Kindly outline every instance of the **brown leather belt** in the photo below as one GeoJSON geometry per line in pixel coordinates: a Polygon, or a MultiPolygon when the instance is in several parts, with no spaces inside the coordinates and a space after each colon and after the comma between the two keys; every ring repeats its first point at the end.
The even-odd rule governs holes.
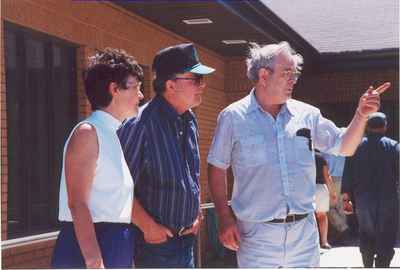
{"type": "Polygon", "coordinates": [[[282,219],[274,219],[270,221],[267,222],[271,223],[288,223],[298,221],[303,219],[309,215],[307,214],[294,214],[292,215],[288,215],[286,218],[282,219]]]}

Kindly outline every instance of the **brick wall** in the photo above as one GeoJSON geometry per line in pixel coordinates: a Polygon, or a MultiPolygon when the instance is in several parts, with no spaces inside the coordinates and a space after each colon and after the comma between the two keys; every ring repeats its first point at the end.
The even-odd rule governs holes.
{"type": "MultiPolygon", "coordinates": [[[[301,77],[295,88],[294,94],[294,98],[301,100],[314,105],[320,108],[322,113],[328,115],[333,121],[337,120],[340,125],[347,125],[353,116],[354,108],[358,101],[361,95],[365,92],[369,85],[377,86],[384,82],[388,81],[392,83],[392,87],[382,95],[382,110],[387,109],[392,112],[390,116],[389,123],[390,129],[388,133],[390,136],[398,140],[399,136],[399,109],[398,105],[399,97],[399,74],[397,69],[393,68],[378,68],[380,69],[371,68],[357,71],[342,71],[319,73],[306,74],[301,77]],[[350,109],[346,108],[347,104],[352,107],[350,109]]],[[[243,97],[248,94],[252,86],[246,75],[246,65],[243,58],[237,58],[229,61],[229,68],[227,68],[227,76],[229,79],[227,95],[228,102],[230,103],[243,97]]]]}
{"type": "Polygon", "coordinates": [[[52,253],[55,240],[51,240],[49,241],[42,241],[29,243],[12,247],[6,249],[2,249],[2,268],[7,269],[9,268],[30,269],[34,268],[41,269],[49,268],[52,253]]]}
{"type": "MultiPolygon", "coordinates": [[[[163,47],[187,41],[183,38],[122,9],[112,4],[92,1],[52,0],[1,0],[2,17],[1,24],[3,30],[4,20],[69,41],[78,45],[77,56],[77,76],[78,102],[80,118],[82,118],[90,113],[90,106],[84,94],[81,73],[85,65],[87,56],[93,53],[96,48],[112,47],[121,48],[133,55],[146,68],[145,83],[149,83],[152,77],[149,68],[156,52],[163,47]]],[[[226,95],[224,91],[225,75],[225,59],[210,50],[197,46],[198,51],[202,62],[217,69],[217,71],[207,79],[208,86],[203,97],[203,104],[196,108],[200,129],[201,175],[202,201],[208,200],[206,172],[206,156],[215,124],[216,115],[226,104],[226,95]]],[[[28,244],[20,248],[11,248],[3,252],[2,266],[9,268],[42,268],[48,266],[49,258],[54,241],[48,241],[40,245],[46,245],[46,249],[37,244],[28,244]]],[[[4,57],[1,57],[1,133],[2,137],[1,156],[2,228],[2,240],[7,239],[7,130],[6,123],[4,57]]],[[[153,95],[150,86],[145,85],[145,96],[153,95]]],[[[1,31],[1,55],[4,55],[3,31],[1,31]]]]}
{"type": "Polygon", "coordinates": [[[296,97],[320,108],[322,113],[331,119],[335,120],[339,126],[346,126],[350,122],[352,118],[360,97],[370,85],[377,86],[387,81],[391,82],[392,86],[381,97],[381,110],[387,114],[388,118],[388,127],[387,136],[399,140],[399,71],[394,68],[378,69],[372,68],[358,71],[344,72],[332,72],[306,76],[300,81],[295,94],[296,97]]]}
{"type": "MultiPolygon", "coordinates": [[[[124,49],[129,53],[135,56],[139,63],[145,66],[145,97],[152,96],[150,67],[155,54],[160,48],[187,41],[181,37],[109,3],[89,1],[56,0],[1,0],[1,7],[2,16],[1,25],[2,31],[4,26],[4,20],[72,42],[78,45],[77,56],[77,73],[78,105],[81,118],[89,114],[90,110],[89,104],[84,94],[81,73],[84,67],[87,56],[93,53],[95,48],[116,47],[124,49]]],[[[217,69],[215,73],[206,79],[208,86],[203,96],[203,103],[195,111],[198,117],[200,128],[201,175],[202,202],[210,201],[207,182],[206,159],[208,149],[212,139],[218,113],[228,104],[246,95],[251,87],[250,83],[247,79],[245,66],[243,58],[236,58],[226,59],[207,49],[197,46],[202,62],[217,69]]],[[[366,79],[371,78],[391,81],[395,84],[391,92],[385,94],[383,98],[392,101],[398,101],[398,70],[369,70],[371,71],[322,74],[304,77],[300,81],[295,94],[299,99],[309,101],[313,104],[357,100],[360,93],[358,89],[365,89],[369,83],[366,79]]],[[[2,266],[8,268],[43,268],[48,267],[54,240],[31,243],[16,247],[3,250],[2,261],[2,266]]],[[[2,240],[6,240],[7,232],[7,137],[4,57],[1,57],[0,90],[1,119],[0,123],[1,133],[1,152],[2,240]]],[[[4,56],[4,36],[1,30],[0,53],[4,56]]],[[[204,227],[201,232],[206,232],[204,227]]]]}

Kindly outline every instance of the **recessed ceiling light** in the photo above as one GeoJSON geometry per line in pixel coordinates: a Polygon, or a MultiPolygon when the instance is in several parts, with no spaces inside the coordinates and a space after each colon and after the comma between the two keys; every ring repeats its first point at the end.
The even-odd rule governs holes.
{"type": "Polygon", "coordinates": [[[209,24],[213,23],[213,21],[207,18],[200,18],[196,19],[187,19],[181,20],[186,24],[190,25],[201,24],[209,24]]]}
{"type": "Polygon", "coordinates": [[[245,40],[222,40],[222,43],[229,45],[240,44],[245,44],[249,43],[245,40]]]}

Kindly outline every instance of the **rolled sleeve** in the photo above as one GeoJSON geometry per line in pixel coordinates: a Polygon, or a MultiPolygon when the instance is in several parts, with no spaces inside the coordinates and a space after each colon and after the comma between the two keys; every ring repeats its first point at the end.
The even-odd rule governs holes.
{"type": "Polygon", "coordinates": [[[233,133],[231,114],[230,116],[229,111],[222,111],[219,115],[215,132],[214,136],[209,152],[207,159],[207,162],[212,165],[222,169],[227,169],[231,164],[231,157],[233,141],[232,136],[233,138],[232,131],[233,133]]]}
{"type": "Polygon", "coordinates": [[[330,120],[325,118],[319,113],[316,119],[315,145],[317,149],[321,150],[323,152],[335,155],[340,155],[340,149],[346,128],[339,128],[330,120]]]}

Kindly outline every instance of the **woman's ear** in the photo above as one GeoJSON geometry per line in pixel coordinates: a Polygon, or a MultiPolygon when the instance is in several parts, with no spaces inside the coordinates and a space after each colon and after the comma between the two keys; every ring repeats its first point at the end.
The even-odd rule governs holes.
{"type": "Polygon", "coordinates": [[[111,96],[114,97],[118,92],[118,87],[117,83],[113,82],[111,82],[108,87],[108,90],[111,96]]]}

